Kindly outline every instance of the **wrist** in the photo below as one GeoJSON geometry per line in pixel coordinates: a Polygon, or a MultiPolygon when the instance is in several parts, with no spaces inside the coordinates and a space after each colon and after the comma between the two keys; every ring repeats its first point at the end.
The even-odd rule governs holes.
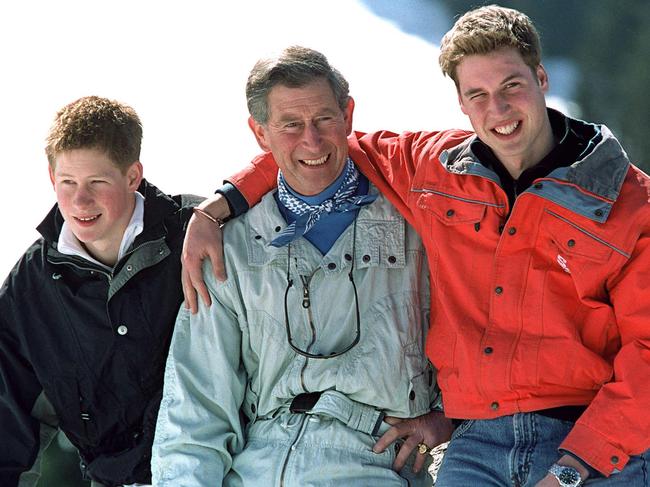
{"type": "Polygon", "coordinates": [[[578,487],[583,485],[589,475],[588,471],[581,462],[569,455],[564,455],[555,463],[549,467],[548,474],[554,477],[560,487],[578,487]]]}
{"type": "Polygon", "coordinates": [[[225,223],[220,218],[216,218],[211,215],[206,211],[197,207],[196,206],[193,210],[194,214],[197,214],[206,219],[210,221],[218,227],[220,228],[225,223]]]}
{"type": "Polygon", "coordinates": [[[590,470],[578,459],[571,455],[565,454],[555,463],[562,466],[568,466],[572,467],[576,469],[584,482],[590,475],[590,470]]]}
{"type": "Polygon", "coordinates": [[[202,202],[197,207],[197,212],[208,215],[214,219],[222,222],[227,220],[230,215],[230,209],[226,198],[221,194],[216,194],[216,195],[202,202]]]}

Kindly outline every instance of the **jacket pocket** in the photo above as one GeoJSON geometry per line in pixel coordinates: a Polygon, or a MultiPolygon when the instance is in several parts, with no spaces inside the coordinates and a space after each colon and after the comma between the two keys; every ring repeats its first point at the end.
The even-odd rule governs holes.
{"type": "MultiPolygon", "coordinates": [[[[546,265],[547,273],[546,288],[550,295],[557,294],[560,289],[564,295],[575,290],[578,300],[572,300],[592,309],[597,302],[609,307],[609,298],[605,284],[617,266],[621,266],[629,257],[626,252],[618,248],[604,237],[596,234],[593,229],[584,227],[548,209],[543,216],[536,247],[547,254],[539,256],[548,260],[546,265]]],[[[537,268],[543,268],[545,264],[540,264],[537,268]]],[[[567,299],[565,304],[569,305],[571,300],[567,299]]],[[[563,296],[558,295],[558,300],[563,296]]]]}
{"type": "Polygon", "coordinates": [[[484,218],[486,211],[486,206],[484,203],[467,199],[462,199],[451,195],[447,195],[437,192],[427,192],[427,190],[422,190],[423,192],[417,200],[417,205],[419,209],[429,212],[440,222],[448,226],[476,224],[484,218]]]}
{"type": "Polygon", "coordinates": [[[544,218],[545,223],[550,238],[562,253],[563,252],[566,256],[581,261],[601,263],[607,261],[616,247],[598,236],[592,232],[576,224],[556,213],[550,210],[546,210],[546,214],[544,218]]]}

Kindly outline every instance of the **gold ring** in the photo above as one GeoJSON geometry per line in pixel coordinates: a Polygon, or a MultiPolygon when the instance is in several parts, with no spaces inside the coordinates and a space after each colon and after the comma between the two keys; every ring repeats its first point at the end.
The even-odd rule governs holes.
{"type": "Polygon", "coordinates": [[[430,452],[431,450],[431,448],[427,445],[424,443],[420,443],[417,445],[418,451],[421,454],[426,454],[430,452]]]}

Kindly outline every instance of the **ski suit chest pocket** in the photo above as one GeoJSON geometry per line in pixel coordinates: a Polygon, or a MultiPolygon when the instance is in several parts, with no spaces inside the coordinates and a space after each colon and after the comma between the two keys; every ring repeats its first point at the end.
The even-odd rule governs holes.
{"type": "Polygon", "coordinates": [[[417,204],[418,208],[428,214],[436,221],[446,226],[469,225],[479,223],[483,220],[486,212],[486,208],[485,203],[470,201],[440,192],[423,192],[417,199],[417,204]]]}
{"type": "Polygon", "coordinates": [[[429,239],[436,244],[440,252],[450,252],[452,256],[473,247],[480,230],[486,227],[485,217],[487,212],[486,205],[482,203],[463,200],[453,196],[435,192],[427,192],[420,195],[417,200],[417,205],[424,230],[422,235],[425,241],[429,239]]]}
{"type": "Polygon", "coordinates": [[[538,262],[534,267],[548,270],[545,281],[548,293],[552,295],[561,290],[567,291],[574,290],[579,301],[586,305],[588,301],[595,299],[604,303],[608,300],[604,283],[626,259],[614,251],[616,247],[601,234],[596,234],[596,229],[568,220],[566,217],[547,209],[542,216],[540,230],[537,240],[538,255],[545,262],[538,262]]]}
{"type": "Polygon", "coordinates": [[[613,246],[590,230],[573,222],[548,209],[543,216],[543,221],[541,238],[546,238],[551,245],[553,250],[557,250],[562,258],[573,261],[574,265],[581,268],[592,265],[599,265],[610,260],[613,250],[613,246]]]}

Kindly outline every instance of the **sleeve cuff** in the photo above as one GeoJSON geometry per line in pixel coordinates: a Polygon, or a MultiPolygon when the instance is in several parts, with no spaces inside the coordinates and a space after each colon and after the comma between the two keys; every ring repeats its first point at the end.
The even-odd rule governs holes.
{"type": "Polygon", "coordinates": [[[228,204],[230,212],[230,217],[223,220],[226,221],[229,219],[237,217],[248,211],[249,207],[248,203],[241,192],[231,183],[224,180],[224,184],[214,192],[224,196],[228,204]]]}
{"type": "Polygon", "coordinates": [[[570,456],[579,462],[588,470],[589,474],[589,479],[602,478],[605,476],[585,461],[572,452],[571,451],[560,448],[559,451],[562,455],[566,455],[570,456]]]}
{"type": "Polygon", "coordinates": [[[558,449],[571,451],[575,455],[582,461],[594,468],[607,477],[616,471],[621,471],[625,466],[629,460],[629,456],[619,448],[611,444],[608,439],[598,432],[582,424],[578,421],[558,449]]]}

